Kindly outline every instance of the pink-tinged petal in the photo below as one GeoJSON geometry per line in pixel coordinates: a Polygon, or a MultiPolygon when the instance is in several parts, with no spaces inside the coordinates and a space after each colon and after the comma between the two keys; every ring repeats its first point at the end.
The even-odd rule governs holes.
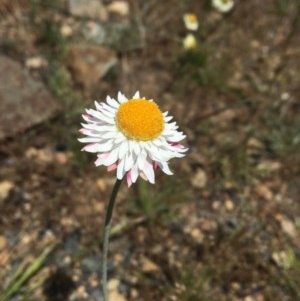
{"type": "Polygon", "coordinates": [[[135,164],[131,170],[131,178],[133,183],[135,183],[139,175],[139,173],[138,169],[136,165],[135,164]]]}
{"type": "Polygon", "coordinates": [[[100,154],[95,162],[95,164],[97,167],[103,165],[103,163],[109,155],[109,152],[101,154],[100,154]]]}
{"type": "Polygon", "coordinates": [[[92,116],[88,114],[82,114],[82,117],[85,118],[91,118],[92,116]]]}
{"type": "Polygon", "coordinates": [[[82,148],[81,151],[85,151],[95,153],[97,152],[97,143],[91,143],[87,145],[82,148]]]}
{"type": "Polygon", "coordinates": [[[104,160],[103,165],[108,166],[109,166],[117,162],[118,158],[118,149],[116,149],[118,148],[114,149],[110,152],[108,157],[104,160]]]}
{"type": "Polygon", "coordinates": [[[113,163],[115,164],[111,164],[111,165],[107,167],[107,171],[110,171],[108,172],[116,170],[118,165],[116,164],[118,163],[113,163]]]}
{"type": "MultiPolygon", "coordinates": [[[[102,140],[101,134],[98,131],[94,130],[82,129],[80,132],[84,135],[88,136],[90,139],[91,137],[95,138],[95,137],[101,140],[102,140]]],[[[80,140],[80,142],[82,142],[84,141],[80,140]]],[[[79,138],[81,139],[83,138],[79,138]]]]}
{"type": "Polygon", "coordinates": [[[98,125],[102,123],[100,120],[89,115],[82,115],[82,116],[84,120],[85,121],[89,123],[94,125],[98,125]]]}
{"type": "Polygon", "coordinates": [[[131,171],[128,171],[126,174],[126,178],[128,187],[130,187],[131,186],[133,182],[132,181],[131,175],[131,171]]]}
{"type": "Polygon", "coordinates": [[[85,151],[93,153],[101,152],[99,153],[106,152],[107,152],[111,150],[113,145],[111,141],[108,141],[104,143],[92,143],[85,146],[82,150],[85,151]]]}
{"type": "Polygon", "coordinates": [[[168,141],[172,146],[180,148],[184,148],[184,147],[181,143],[175,142],[171,142],[171,143],[168,141]]]}

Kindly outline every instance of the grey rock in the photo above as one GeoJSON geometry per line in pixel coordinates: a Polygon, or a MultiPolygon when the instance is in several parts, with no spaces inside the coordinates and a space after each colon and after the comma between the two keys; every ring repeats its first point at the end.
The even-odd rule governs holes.
{"type": "Polygon", "coordinates": [[[30,74],[17,62],[7,57],[0,55],[0,140],[14,135],[46,120],[59,110],[59,106],[57,100],[54,98],[41,81],[31,78],[30,74]]]}
{"type": "Polygon", "coordinates": [[[73,254],[78,251],[80,244],[81,234],[80,230],[75,230],[67,236],[64,242],[64,250],[66,254],[73,254]]]}
{"type": "Polygon", "coordinates": [[[131,20],[128,18],[124,18],[120,20],[111,20],[107,22],[88,21],[84,23],[81,29],[82,34],[87,41],[91,43],[99,45],[106,46],[117,51],[128,51],[136,49],[142,49],[145,45],[145,39],[144,35],[143,26],[133,19],[131,20]]]}
{"type": "Polygon", "coordinates": [[[88,272],[92,272],[99,273],[101,270],[101,259],[103,259],[99,256],[95,255],[96,256],[91,256],[83,258],[81,262],[81,266],[83,270],[83,271],[88,272]]]}
{"type": "Polygon", "coordinates": [[[87,22],[83,27],[82,32],[85,38],[88,42],[94,43],[100,45],[104,44],[107,38],[107,32],[103,25],[99,24],[100,23],[89,21],[91,22],[87,22]]]}

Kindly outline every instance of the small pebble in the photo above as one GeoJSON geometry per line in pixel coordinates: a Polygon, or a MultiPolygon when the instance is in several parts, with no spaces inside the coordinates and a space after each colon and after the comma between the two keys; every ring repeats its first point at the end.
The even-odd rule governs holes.
{"type": "Polygon", "coordinates": [[[235,206],[234,207],[234,203],[229,199],[228,198],[225,202],[225,206],[227,211],[233,211],[235,206]]]}
{"type": "Polygon", "coordinates": [[[0,182],[0,201],[3,200],[5,200],[8,196],[10,192],[14,187],[14,183],[10,181],[2,181],[4,182],[0,182]]]}
{"type": "Polygon", "coordinates": [[[0,235],[0,250],[2,250],[7,247],[8,243],[7,239],[4,235],[0,235]]]}

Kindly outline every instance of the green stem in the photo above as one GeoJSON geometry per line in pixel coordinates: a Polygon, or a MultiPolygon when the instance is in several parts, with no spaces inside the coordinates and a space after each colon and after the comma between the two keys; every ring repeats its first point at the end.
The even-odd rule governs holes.
{"type": "Polygon", "coordinates": [[[111,224],[113,210],[117,194],[119,190],[122,180],[117,179],[113,188],[108,205],[106,213],[104,231],[103,245],[102,266],[102,287],[103,291],[104,301],[108,301],[107,279],[107,257],[109,241],[109,236],[111,224]]]}

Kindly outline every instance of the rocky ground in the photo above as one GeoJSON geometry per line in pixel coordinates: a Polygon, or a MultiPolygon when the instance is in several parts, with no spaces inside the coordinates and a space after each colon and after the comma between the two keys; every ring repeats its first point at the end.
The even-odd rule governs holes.
{"type": "Polygon", "coordinates": [[[119,89],[129,97],[138,89],[143,96],[154,99],[164,111],[169,111],[187,135],[185,143],[189,148],[187,157],[170,163],[175,176],[158,174],[155,186],[140,181],[130,189],[122,185],[114,213],[109,254],[109,287],[112,301],[151,301],[155,300],[178,301],[291,301],[300,300],[300,210],[299,206],[300,184],[300,101],[300,26],[299,22],[300,6],[297,0],[236,1],[234,8],[225,15],[213,9],[209,0],[195,1],[167,0],[131,1],[68,0],[21,0],[17,1],[1,0],[0,8],[0,300],[102,300],[100,285],[101,241],[106,203],[115,180],[114,175],[94,166],[94,156],[82,153],[78,140],[81,116],[86,106],[92,106],[94,98],[100,101],[108,94],[115,97],[119,89]],[[184,26],[183,15],[188,12],[195,13],[199,20],[199,29],[194,32],[198,47],[186,51],[181,44],[188,31],[184,26]],[[34,270],[38,258],[41,263],[34,270]],[[18,287],[13,291],[11,282],[18,287]]]}

